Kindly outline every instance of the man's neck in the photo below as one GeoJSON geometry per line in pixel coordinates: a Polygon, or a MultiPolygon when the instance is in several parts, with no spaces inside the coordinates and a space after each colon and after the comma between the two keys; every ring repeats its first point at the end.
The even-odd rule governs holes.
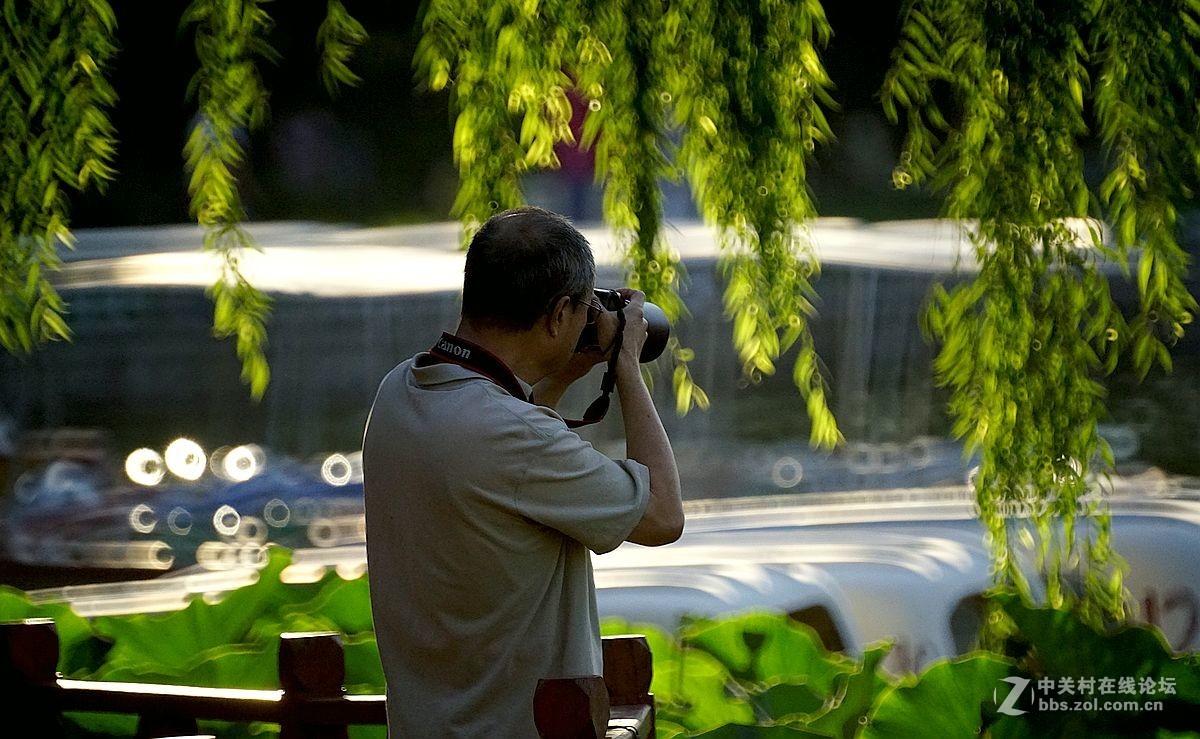
{"type": "Polygon", "coordinates": [[[499,359],[521,380],[531,386],[535,385],[548,374],[536,350],[536,345],[526,332],[491,329],[481,329],[465,321],[461,321],[455,333],[458,337],[482,347],[499,359]]]}

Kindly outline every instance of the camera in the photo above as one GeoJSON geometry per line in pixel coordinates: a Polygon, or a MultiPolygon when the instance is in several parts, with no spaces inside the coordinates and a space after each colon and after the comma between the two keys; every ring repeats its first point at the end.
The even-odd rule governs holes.
{"type": "MultiPolygon", "coordinates": [[[[664,349],[670,336],[670,324],[664,312],[656,305],[648,302],[643,305],[643,314],[648,324],[647,336],[638,361],[645,363],[657,359],[664,349]]],[[[622,310],[629,302],[616,290],[597,288],[593,291],[598,302],[608,311],[622,310]]],[[[594,323],[586,326],[576,347],[577,352],[592,348],[599,348],[598,325],[594,323]]]]}

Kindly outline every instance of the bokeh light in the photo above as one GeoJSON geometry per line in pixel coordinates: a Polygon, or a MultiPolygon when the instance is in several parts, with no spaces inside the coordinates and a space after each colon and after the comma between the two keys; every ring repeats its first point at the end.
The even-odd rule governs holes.
{"type": "Polygon", "coordinates": [[[144,503],[139,503],[130,510],[129,517],[129,523],[132,530],[142,534],[148,534],[153,532],[158,522],[153,510],[150,506],[144,503]]]}
{"type": "Polygon", "coordinates": [[[349,483],[353,475],[353,469],[349,459],[344,454],[336,453],[327,457],[322,464],[321,471],[322,479],[330,485],[343,486],[349,483]]]}
{"type": "Polygon", "coordinates": [[[270,527],[280,528],[285,526],[289,523],[291,516],[290,510],[287,504],[282,500],[278,498],[273,498],[264,505],[263,512],[263,519],[270,527]]]}
{"type": "Polygon", "coordinates": [[[159,484],[165,476],[166,470],[163,458],[157,451],[147,448],[140,448],[130,453],[127,457],[125,464],[125,471],[128,478],[134,483],[145,486],[153,486],[159,484]]]}
{"type": "Polygon", "coordinates": [[[167,469],[176,476],[187,481],[196,481],[203,475],[207,460],[204,451],[196,442],[186,438],[179,438],[174,441],[166,448],[164,456],[167,469]]]}
{"type": "Polygon", "coordinates": [[[791,456],[783,456],[774,463],[771,473],[772,481],[776,487],[785,489],[794,487],[800,483],[804,477],[803,465],[795,458],[791,456]]]}
{"type": "Polygon", "coordinates": [[[264,464],[264,455],[262,449],[256,445],[242,445],[234,448],[224,455],[221,465],[225,478],[237,482],[242,482],[250,479],[262,471],[264,464]]]}
{"type": "Polygon", "coordinates": [[[189,534],[192,528],[192,517],[189,511],[181,506],[177,506],[170,511],[167,518],[167,525],[169,530],[174,534],[181,536],[185,536],[189,534]]]}
{"type": "Polygon", "coordinates": [[[224,504],[217,508],[212,517],[213,528],[218,534],[226,536],[232,536],[236,535],[240,527],[241,521],[241,516],[235,508],[227,504],[224,504]]]}

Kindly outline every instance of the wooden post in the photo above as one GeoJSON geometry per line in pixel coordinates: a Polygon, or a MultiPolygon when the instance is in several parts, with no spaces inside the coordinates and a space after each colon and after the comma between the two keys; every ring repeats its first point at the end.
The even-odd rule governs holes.
{"type": "Polygon", "coordinates": [[[650,688],[653,672],[651,651],[645,637],[640,635],[609,637],[603,640],[603,652],[604,680],[607,687],[612,705],[631,705],[650,703],[650,688]]]}
{"type": "Polygon", "coordinates": [[[534,701],[535,723],[541,739],[601,739],[607,735],[650,739],[654,737],[654,704],[650,688],[652,677],[652,655],[645,636],[604,637],[603,642],[604,677],[583,677],[539,680],[534,701]]]}
{"type": "Polygon", "coordinates": [[[609,714],[609,701],[603,678],[596,676],[540,679],[535,692],[534,703],[534,718],[539,737],[543,739],[603,739],[607,729],[609,714]]]}
{"type": "Polygon", "coordinates": [[[649,705],[649,731],[642,731],[641,739],[651,739],[655,738],[654,721],[654,700],[650,690],[653,674],[653,658],[647,639],[641,635],[622,635],[603,638],[604,681],[608,691],[611,707],[649,705]]]}
{"type": "Polygon", "coordinates": [[[278,666],[286,719],[281,724],[280,739],[347,739],[348,734],[346,725],[332,725],[323,722],[319,708],[306,706],[307,700],[339,697],[344,694],[345,662],[340,635],[336,632],[300,633],[281,634],[278,666]]]}
{"type": "Polygon", "coordinates": [[[20,622],[0,624],[0,691],[12,701],[11,706],[21,706],[17,714],[24,719],[18,723],[38,728],[37,736],[62,737],[61,713],[54,698],[53,687],[58,676],[59,640],[53,619],[28,619],[20,622]]]}

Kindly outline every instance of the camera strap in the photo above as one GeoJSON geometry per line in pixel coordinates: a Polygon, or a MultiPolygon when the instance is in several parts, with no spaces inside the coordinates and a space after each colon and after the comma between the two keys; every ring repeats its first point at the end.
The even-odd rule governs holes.
{"type": "Polygon", "coordinates": [[[624,310],[617,310],[618,328],[613,342],[610,348],[610,354],[607,367],[601,383],[601,394],[586,410],[582,419],[565,419],[568,427],[573,428],[593,424],[603,419],[609,408],[611,394],[614,388],[617,374],[617,364],[623,340],[623,335],[627,320],[624,310]]]}
{"type": "MultiPolygon", "coordinates": [[[[452,363],[473,371],[496,383],[516,398],[532,403],[532,398],[526,394],[520,381],[503,361],[479,345],[443,331],[442,336],[426,354],[418,356],[415,366],[424,367],[440,363],[452,363]]],[[[564,419],[568,427],[573,428],[593,424],[603,419],[610,405],[610,397],[615,385],[618,356],[621,348],[626,319],[624,311],[617,311],[619,327],[611,349],[611,353],[601,385],[601,395],[586,409],[583,419],[564,419]]]]}
{"type": "Polygon", "coordinates": [[[439,363],[450,363],[458,365],[482,375],[503,388],[513,396],[527,402],[531,402],[521,383],[508,366],[496,356],[479,345],[443,331],[442,336],[426,355],[417,356],[416,366],[423,367],[439,363]]]}

